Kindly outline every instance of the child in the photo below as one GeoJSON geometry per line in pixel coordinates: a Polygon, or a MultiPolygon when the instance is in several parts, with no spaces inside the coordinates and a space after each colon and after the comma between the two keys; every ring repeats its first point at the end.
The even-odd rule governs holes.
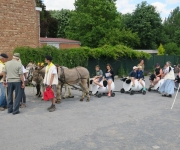
{"type": "Polygon", "coordinates": [[[129,77],[130,77],[133,84],[132,85],[133,88],[135,85],[135,80],[137,77],[137,71],[138,67],[136,66],[134,66],[132,71],[129,73],[129,77]]]}
{"type": "Polygon", "coordinates": [[[142,69],[142,66],[137,67],[139,68],[137,72],[137,78],[142,86],[143,86],[143,90],[147,90],[146,89],[142,81],[142,80],[144,77],[142,69]]]}
{"type": "Polygon", "coordinates": [[[101,82],[103,78],[103,73],[101,69],[100,71],[100,67],[101,66],[97,65],[95,67],[96,72],[96,76],[94,77],[93,82],[101,87],[102,87],[104,86],[99,83],[101,82]]]}

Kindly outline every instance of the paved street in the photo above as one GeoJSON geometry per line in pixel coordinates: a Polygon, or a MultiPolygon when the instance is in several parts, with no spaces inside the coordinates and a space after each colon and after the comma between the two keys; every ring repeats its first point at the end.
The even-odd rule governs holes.
{"type": "MultiPolygon", "coordinates": [[[[18,115],[7,114],[7,112],[0,112],[0,150],[156,150],[180,150],[180,93],[178,96],[173,110],[170,109],[174,98],[164,98],[156,92],[147,93],[146,95],[136,94],[132,96],[128,94],[123,94],[116,92],[116,97],[109,98],[104,96],[100,98],[92,97],[90,102],[79,102],[81,92],[73,90],[72,92],[75,97],[76,98],[63,100],[61,104],[56,105],[57,110],[51,113],[46,110],[50,106],[50,102],[41,101],[41,99],[36,97],[32,87],[26,88],[27,102],[27,107],[20,110],[22,112],[18,115]]],[[[115,83],[116,89],[118,92],[122,86],[122,82],[117,79],[115,83]]],[[[146,84],[150,81],[146,80],[146,84]]]]}

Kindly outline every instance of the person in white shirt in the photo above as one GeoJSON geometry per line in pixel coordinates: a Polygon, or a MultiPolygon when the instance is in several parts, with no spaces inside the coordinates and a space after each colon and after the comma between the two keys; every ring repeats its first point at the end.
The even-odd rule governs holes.
{"type": "Polygon", "coordinates": [[[56,94],[56,87],[58,84],[58,79],[57,68],[52,62],[52,57],[50,56],[46,56],[45,58],[45,62],[49,65],[46,66],[45,73],[44,81],[43,82],[46,86],[47,87],[51,87],[54,93],[54,97],[52,100],[51,98],[52,104],[48,109],[50,113],[51,112],[55,111],[56,107],[55,108],[56,94]]]}
{"type": "Polygon", "coordinates": [[[174,85],[175,87],[174,83],[175,77],[174,72],[174,68],[171,67],[171,62],[168,61],[166,64],[167,67],[165,71],[167,73],[163,73],[165,74],[164,79],[165,80],[161,87],[159,88],[159,92],[161,93],[163,97],[172,97],[172,94],[174,94],[174,85]]]}

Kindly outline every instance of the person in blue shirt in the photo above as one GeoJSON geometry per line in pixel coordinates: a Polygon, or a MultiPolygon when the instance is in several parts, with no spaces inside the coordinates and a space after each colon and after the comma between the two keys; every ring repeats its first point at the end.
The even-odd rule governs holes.
{"type": "Polygon", "coordinates": [[[147,90],[145,88],[145,85],[143,83],[143,79],[144,77],[142,69],[142,66],[139,66],[137,72],[137,78],[142,86],[143,86],[143,90],[147,90]]]}
{"type": "Polygon", "coordinates": [[[133,88],[135,85],[135,80],[137,77],[137,71],[138,67],[136,66],[134,66],[132,71],[129,73],[129,77],[130,77],[133,84],[132,85],[133,88]]]}

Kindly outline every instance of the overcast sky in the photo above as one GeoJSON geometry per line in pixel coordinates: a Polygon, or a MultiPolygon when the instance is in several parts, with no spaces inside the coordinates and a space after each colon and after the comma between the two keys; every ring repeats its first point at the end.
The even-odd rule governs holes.
{"type": "MultiPolygon", "coordinates": [[[[180,0],[146,0],[148,3],[153,5],[157,7],[158,13],[159,11],[163,20],[164,20],[165,17],[169,17],[168,16],[171,11],[172,10],[178,6],[180,6],[180,0]]],[[[64,9],[68,9],[72,10],[74,9],[74,5],[73,5],[75,0],[43,0],[47,8],[47,10],[59,10],[63,8],[64,9]]],[[[125,13],[131,13],[135,8],[135,7],[137,4],[143,2],[140,0],[117,0],[116,4],[118,11],[124,14],[125,13]]]]}

